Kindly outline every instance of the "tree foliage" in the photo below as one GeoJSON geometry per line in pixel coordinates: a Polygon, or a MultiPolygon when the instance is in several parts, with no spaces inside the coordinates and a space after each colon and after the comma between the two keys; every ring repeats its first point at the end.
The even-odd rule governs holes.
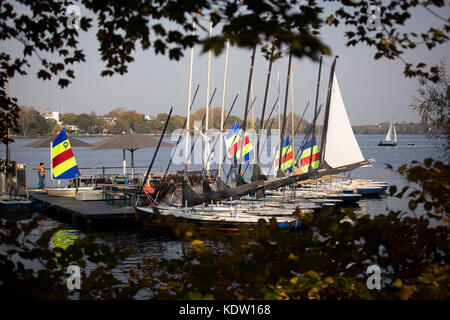
{"type": "Polygon", "coordinates": [[[423,76],[419,78],[419,87],[417,96],[413,98],[412,108],[418,112],[423,122],[428,128],[427,135],[434,140],[442,139],[445,143],[441,146],[448,159],[450,148],[450,77],[447,70],[447,66],[445,60],[442,60],[437,72],[439,76],[439,81],[433,83],[423,76]]]}
{"type": "Polygon", "coordinates": [[[45,119],[35,108],[31,107],[20,107],[19,110],[18,125],[16,129],[16,133],[23,136],[43,136],[51,134],[54,132],[58,132],[60,128],[56,121],[52,119],[45,119]]]}
{"type": "MultiPolygon", "coordinates": [[[[117,1],[111,3],[95,0],[83,0],[82,5],[97,19],[98,27],[97,36],[101,58],[106,64],[101,76],[122,75],[128,71],[128,65],[134,61],[133,54],[137,49],[152,50],[157,54],[167,54],[170,59],[181,59],[184,49],[198,44],[205,51],[213,48],[215,55],[222,52],[228,39],[234,47],[251,48],[260,45],[264,53],[268,54],[268,44],[274,39],[278,51],[275,56],[279,58],[282,47],[291,47],[294,55],[300,58],[305,57],[317,60],[320,54],[331,54],[330,48],[319,38],[321,29],[325,26],[343,26],[348,46],[363,44],[374,48],[374,58],[402,59],[404,53],[421,45],[430,49],[448,42],[449,21],[439,13],[446,6],[443,0],[427,1],[392,1],[387,4],[377,1],[336,1],[337,6],[324,16],[326,10],[324,3],[315,1],[289,0],[276,1],[258,0],[231,1],[227,0],[212,1],[158,0],[146,3],[117,1]],[[435,19],[429,29],[418,32],[403,32],[400,27],[412,19],[410,11],[417,7],[426,8],[435,19]],[[367,23],[370,13],[368,9],[371,4],[379,6],[381,12],[380,21],[382,28],[373,32],[367,23]],[[192,34],[192,24],[196,20],[199,30],[207,30],[208,21],[221,26],[221,31],[210,39],[207,32],[192,34]]],[[[13,41],[22,46],[22,56],[14,57],[4,48],[0,53],[0,122],[2,128],[15,127],[18,111],[16,100],[8,97],[5,89],[8,79],[17,74],[26,75],[32,63],[31,57],[36,57],[41,65],[36,77],[48,81],[54,77],[58,78],[58,85],[64,89],[76,75],[70,66],[85,61],[85,56],[78,43],[80,33],[90,30],[92,20],[84,15],[80,18],[79,30],[67,27],[66,9],[72,2],[67,0],[57,1],[39,1],[17,0],[13,4],[8,1],[0,2],[0,41],[4,44],[13,41]]],[[[427,70],[424,62],[414,65],[405,61],[405,76],[410,77],[421,75],[435,82],[439,79],[436,65],[427,70]]],[[[0,137],[5,141],[5,129],[0,137]]]]}
{"type": "Polygon", "coordinates": [[[166,259],[139,255],[139,263],[126,269],[125,280],[117,275],[117,269],[126,258],[138,254],[132,247],[127,253],[103,244],[101,239],[91,235],[77,241],[65,249],[50,246],[52,237],[62,226],[43,233],[38,241],[32,242],[25,237],[37,226],[37,218],[29,223],[17,224],[10,222],[1,222],[0,245],[6,248],[0,255],[0,294],[1,298],[82,299],[110,299],[143,297],[143,293],[154,299],[376,299],[448,299],[450,295],[449,238],[448,220],[449,204],[449,166],[427,158],[423,165],[418,163],[398,168],[397,172],[416,185],[408,194],[408,187],[398,192],[395,187],[391,188],[391,196],[410,198],[410,212],[392,211],[375,215],[357,214],[351,209],[325,209],[316,214],[295,213],[303,222],[302,231],[295,233],[278,227],[273,219],[268,225],[262,219],[257,230],[240,227],[240,237],[221,233],[214,229],[200,231],[192,224],[179,221],[173,217],[155,216],[154,224],[160,223],[177,237],[184,239],[191,246],[177,259],[166,259]],[[81,289],[69,291],[64,282],[64,270],[70,264],[80,265],[82,272],[81,289]],[[369,289],[367,285],[368,269],[372,265],[378,265],[381,271],[381,290],[369,289]],[[425,215],[415,216],[414,211],[420,204],[424,207],[425,215]],[[85,271],[87,263],[95,264],[89,273],[85,271]],[[30,261],[41,264],[41,269],[31,266],[30,261]]]}

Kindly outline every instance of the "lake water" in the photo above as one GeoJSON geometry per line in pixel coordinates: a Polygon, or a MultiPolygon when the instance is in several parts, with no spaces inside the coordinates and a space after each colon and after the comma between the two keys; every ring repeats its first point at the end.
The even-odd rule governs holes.
{"type": "MultiPolygon", "coordinates": [[[[386,164],[390,164],[395,168],[414,160],[421,161],[429,157],[439,159],[439,153],[432,141],[422,135],[399,135],[398,147],[378,147],[377,143],[384,138],[384,135],[357,135],[357,140],[366,159],[373,158],[377,160],[371,167],[357,169],[350,173],[352,177],[364,178],[387,181],[391,185],[396,185],[400,188],[404,186],[406,182],[402,177],[390,170],[386,169],[386,164]],[[407,145],[410,141],[416,144],[412,146],[407,145]]],[[[140,228],[116,227],[112,230],[102,230],[104,241],[112,246],[118,245],[122,250],[134,245],[137,249],[137,255],[127,260],[115,271],[117,276],[124,277],[123,272],[127,273],[130,266],[134,265],[144,257],[174,258],[180,256],[184,250],[188,247],[184,241],[153,234],[140,228]]],[[[11,146],[11,159],[26,165],[27,169],[27,186],[37,187],[37,173],[35,169],[41,161],[45,163],[47,169],[50,164],[50,149],[34,149],[23,146],[37,139],[17,139],[11,146]]],[[[106,173],[122,173],[122,150],[114,150],[90,151],[85,148],[74,148],[74,152],[80,168],[103,167],[114,166],[120,168],[110,169],[106,173]]],[[[377,199],[369,199],[360,201],[357,211],[373,214],[385,213],[386,208],[396,210],[407,210],[407,199],[400,199],[383,196],[377,199]]],[[[134,155],[135,167],[143,167],[135,170],[142,173],[149,164],[155,149],[151,148],[137,150],[134,155]]],[[[156,159],[153,171],[163,171],[170,157],[171,149],[162,149],[156,159]]],[[[43,226],[33,231],[31,238],[37,239],[43,231],[57,225],[57,221],[48,218],[44,222],[43,226]]],[[[76,237],[82,237],[91,231],[79,230],[71,227],[72,233],[76,237]]],[[[103,138],[80,138],[88,143],[95,143],[103,138]]],[[[101,170],[82,169],[82,173],[100,173],[101,170]]],[[[172,170],[181,169],[183,163],[173,164],[172,170]]],[[[1,158],[5,156],[5,148],[2,144],[0,148],[1,158]]],[[[190,169],[202,168],[200,164],[194,165],[190,169]]],[[[167,137],[166,141],[174,143],[176,140],[167,137]]],[[[47,172],[47,185],[52,185],[47,172]]],[[[127,150],[127,161],[130,162],[130,154],[127,150]]],[[[298,137],[297,141],[301,141],[302,137],[298,137]]]]}
{"type": "MultiPolygon", "coordinates": [[[[384,135],[357,135],[357,139],[365,159],[373,158],[377,161],[370,167],[355,170],[346,175],[355,177],[386,181],[391,185],[396,185],[400,188],[404,186],[405,180],[390,170],[386,169],[386,163],[396,168],[405,163],[410,163],[414,160],[421,161],[428,157],[437,159],[440,155],[433,141],[422,135],[399,135],[398,145],[394,147],[378,147],[377,143],[384,138],[384,135]],[[414,146],[409,146],[407,142],[415,142],[414,146]]],[[[123,173],[122,164],[123,155],[122,150],[102,150],[92,151],[85,148],[73,148],[75,156],[83,174],[100,174],[102,169],[87,169],[95,167],[117,167],[113,169],[107,169],[105,173],[115,173],[119,174],[123,173]]],[[[46,168],[50,167],[50,148],[29,148],[24,146],[38,139],[18,139],[10,145],[11,159],[26,165],[27,171],[26,177],[28,186],[34,188],[38,185],[38,175],[36,169],[41,161],[45,163],[46,168]]],[[[397,210],[405,209],[407,204],[406,200],[384,197],[377,201],[373,200],[360,202],[360,205],[365,207],[369,213],[374,213],[381,208],[387,207],[397,210]]],[[[146,149],[140,149],[134,152],[134,160],[137,173],[144,173],[152,158],[155,150],[153,147],[146,149]]],[[[161,148],[155,160],[152,172],[160,172],[164,171],[172,152],[172,148],[161,148]]],[[[201,162],[202,156],[201,145],[197,144],[193,151],[191,170],[201,169],[201,162]]],[[[174,160],[170,170],[179,170],[183,168],[183,150],[178,153],[178,161],[174,160]]],[[[98,137],[89,137],[80,139],[92,144],[103,139],[98,137]]],[[[56,181],[50,181],[50,171],[47,170],[46,179],[46,186],[56,185],[56,181]]],[[[168,137],[164,140],[175,145],[177,140],[173,137],[168,137]]],[[[127,166],[131,164],[130,152],[126,151],[127,166]]],[[[5,153],[5,146],[1,145],[0,154],[3,159],[5,153]]],[[[295,141],[301,141],[303,137],[298,135],[295,141]]],[[[180,142],[180,146],[184,146],[184,142],[180,142]]],[[[246,177],[251,173],[249,169],[246,177]]],[[[129,167],[126,172],[131,172],[129,167]]],[[[269,168],[263,168],[267,172],[269,168]]],[[[268,149],[272,149],[269,144],[268,149]]]]}

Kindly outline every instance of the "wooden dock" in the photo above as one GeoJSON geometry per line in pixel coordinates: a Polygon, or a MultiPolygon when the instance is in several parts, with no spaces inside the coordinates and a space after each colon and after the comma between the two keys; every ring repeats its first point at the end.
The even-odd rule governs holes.
{"type": "Polygon", "coordinates": [[[66,197],[56,197],[50,196],[45,193],[35,192],[30,192],[30,196],[42,203],[44,207],[43,213],[47,214],[51,212],[56,214],[57,219],[71,220],[72,224],[77,224],[84,223],[88,226],[95,222],[118,221],[130,220],[135,221],[137,216],[136,212],[132,206],[121,206],[113,204],[108,204],[102,200],[80,201],[66,197]]]}

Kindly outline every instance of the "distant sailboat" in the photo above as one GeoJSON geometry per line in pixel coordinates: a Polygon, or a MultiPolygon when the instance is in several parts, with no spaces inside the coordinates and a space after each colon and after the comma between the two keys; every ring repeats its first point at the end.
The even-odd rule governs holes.
{"type": "Polygon", "coordinates": [[[397,144],[397,137],[395,128],[393,125],[392,121],[391,121],[389,129],[384,140],[385,141],[380,141],[378,144],[378,146],[396,146],[397,144]]]}

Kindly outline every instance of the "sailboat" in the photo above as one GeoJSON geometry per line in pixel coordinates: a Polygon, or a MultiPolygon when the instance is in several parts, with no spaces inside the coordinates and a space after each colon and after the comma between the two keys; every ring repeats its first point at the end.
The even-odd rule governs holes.
{"type": "Polygon", "coordinates": [[[384,140],[379,142],[378,145],[379,146],[396,146],[397,144],[397,137],[395,128],[391,120],[389,129],[384,140]]]}
{"type": "MultiPolygon", "coordinates": [[[[65,128],[64,127],[50,144],[51,154],[51,180],[69,180],[81,177],[81,173],[72,150],[72,148],[65,128]]],[[[93,192],[93,187],[80,187],[76,188],[67,187],[63,188],[59,187],[57,188],[47,188],[45,189],[48,195],[52,196],[75,197],[78,192],[93,192]]]]}

